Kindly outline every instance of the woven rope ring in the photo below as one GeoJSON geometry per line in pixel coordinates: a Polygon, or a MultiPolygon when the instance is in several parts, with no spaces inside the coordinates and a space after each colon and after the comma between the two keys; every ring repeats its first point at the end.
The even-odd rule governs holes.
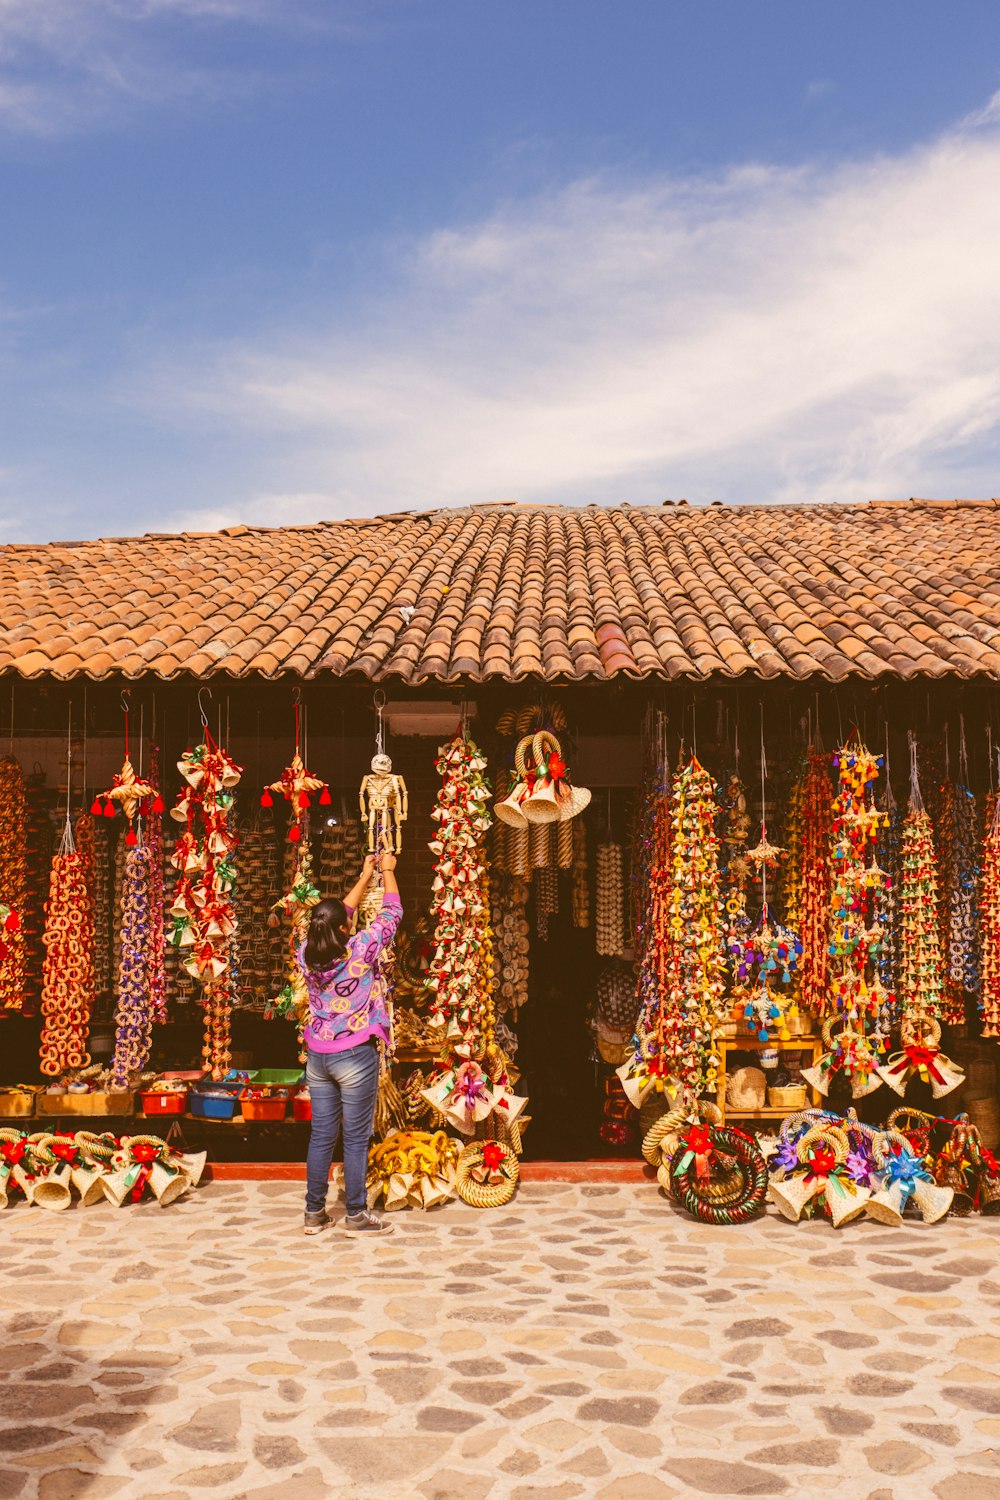
{"type": "Polygon", "coordinates": [[[769,1179],[766,1161],[757,1144],[741,1132],[731,1127],[710,1127],[711,1146],[718,1156],[720,1166],[725,1162],[722,1176],[699,1182],[695,1175],[695,1165],[693,1161],[684,1172],[671,1174],[670,1194],[689,1213],[705,1222],[726,1225],[746,1223],[764,1210],[769,1179]]]}
{"type": "Polygon", "coordinates": [[[516,1190],[519,1177],[518,1159],[512,1150],[495,1142],[502,1152],[501,1167],[505,1175],[503,1180],[497,1184],[480,1183],[471,1175],[473,1171],[482,1168],[484,1142],[475,1141],[465,1147],[458,1159],[456,1174],[456,1190],[463,1201],[476,1208],[489,1208],[502,1206],[511,1200],[516,1190]]]}

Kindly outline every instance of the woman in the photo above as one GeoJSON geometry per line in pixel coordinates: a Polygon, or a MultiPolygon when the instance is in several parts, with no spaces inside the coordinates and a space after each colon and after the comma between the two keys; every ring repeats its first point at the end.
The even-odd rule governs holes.
{"type": "Polygon", "coordinates": [[[304,1227],[307,1235],[319,1233],[330,1221],[325,1208],[333,1150],[342,1125],[345,1189],[347,1214],[341,1228],[352,1233],[391,1233],[393,1225],[368,1211],[366,1185],[368,1151],[373,1125],[379,1077],[378,1039],[388,1043],[390,1021],[379,959],[392,940],[402,916],[393,854],[382,854],[380,864],[385,894],[381,910],[369,927],[350,936],[350,924],[376,869],[376,857],[367,856],[360,878],[345,900],[326,898],[313,907],[305,940],[297,952],[305,975],[311,1015],[305,1031],[308,1054],[306,1077],[312,1102],[312,1126],[307,1159],[307,1186],[304,1227]]]}

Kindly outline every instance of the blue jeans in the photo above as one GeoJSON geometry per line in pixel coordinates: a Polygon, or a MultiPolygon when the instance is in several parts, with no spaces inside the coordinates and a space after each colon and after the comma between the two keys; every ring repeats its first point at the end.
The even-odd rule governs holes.
{"type": "Polygon", "coordinates": [[[373,1128],[379,1077],[379,1053],[373,1039],[339,1053],[326,1054],[309,1050],[306,1076],[312,1104],[312,1125],[307,1158],[306,1212],[321,1212],[325,1207],[333,1152],[342,1126],[345,1189],[347,1212],[355,1215],[367,1206],[366,1180],[369,1144],[373,1128]]]}

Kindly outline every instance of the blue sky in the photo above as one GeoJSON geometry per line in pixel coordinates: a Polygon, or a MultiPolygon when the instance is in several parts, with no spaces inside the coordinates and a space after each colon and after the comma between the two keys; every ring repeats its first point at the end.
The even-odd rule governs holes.
{"type": "Polygon", "coordinates": [[[507,1],[450,0],[0,0],[0,539],[26,540],[303,521],[495,499],[654,502],[664,497],[773,501],[1000,493],[1000,7],[992,0],[888,0],[823,7],[794,0],[507,1]]]}

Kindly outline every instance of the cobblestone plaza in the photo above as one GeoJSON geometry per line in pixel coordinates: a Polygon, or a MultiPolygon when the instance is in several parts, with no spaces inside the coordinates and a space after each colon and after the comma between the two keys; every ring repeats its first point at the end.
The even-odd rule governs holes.
{"type": "Polygon", "coordinates": [[[527,1182],[509,1208],[481,1215],[457,1202],[430,1214],[402,1213],[387,1241],[301,1236],[301,1186],[283,1182],[212,1183],[164,1211],[154,1203],[53,1215],[21,1207],[4,1214],[0,1500],[187,1500],[187,1496],[258,1500],[465,1500],[656,1500],[695,1495],[827,1496],[853,1500],[993,1500],[1000,1487],[1000,1326],[999,1223],[979,1218],[891,1229],[865,1222],[835,1232],[824,1222],[789,1225],[773,1215],[741,1229],[708,1228],[682,1215],[649,1183],[609,1185],[527,1182]]]}

